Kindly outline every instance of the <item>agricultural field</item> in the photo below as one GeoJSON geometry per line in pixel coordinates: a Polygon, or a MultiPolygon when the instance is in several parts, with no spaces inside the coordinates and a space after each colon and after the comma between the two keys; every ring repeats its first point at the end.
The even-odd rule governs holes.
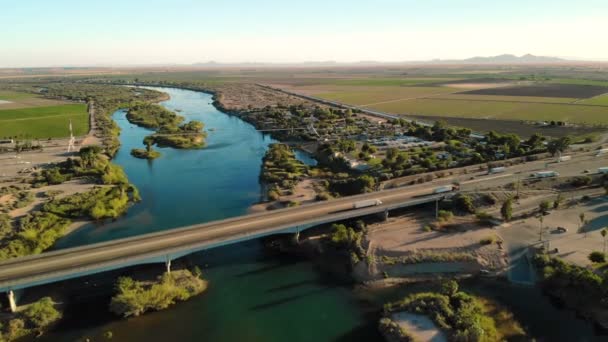
{"type": "Polygon", "coordinates": [[[580,84],[565,84],[539,83],[541,84],[524,85],[520,85],[481,89],[473,90],[465,92],[462,94],[485,95],[509,96],[536,97],[572,98],[589,98],[603,94],[608,93],[608,87],[603,86],[580,84]]]}
{"type": "Polygon", "coordinates": [[[608,107],[596,106],[588,106],[569,104],[555,104],[524,102],[510,102],[463,100],[435,99],[420,99],[400,101],[373,105],[368,108],[390,113],[453,117],[513,120],[552,121],[563,121],[582,124],[595,125],[608,125],[608,107]]]}
{"type": "MultiPolygon", "coordinates": [[[[466,75],[450,74],[433,77],[361,78],[325,80],[316,85],[310,84],[298,86],[295,82],[282,87],[287,90],[394,114],[439,117],[478,119],[542,121],[561,121],[592,126],[608,125],[608,81],[558,78],[514,75],[515,74],[496,75],[494,79],[486,74],[476,77],[470,73],[466,75]]],[[[475,122],[476,128],[480,122],[475,122]]]]}
{"type": "Polygon", "coordinates": [[[65,104],[65,102],[57,100],[45,99],[33,94],[10,91],[0,90],[0,111],[8,109],[28,108],[33,107],[48,106],[52,106],[61,104],[65,104]]]}
{"type": "Polygon", "coordinates": [[[341,102],[363,106],[368,106],[385,102],[413,100],[419,98],[431,97],[453,93],[458,91],[458,89],[438,86],[420,87],[380,87],[358,86],[319,86],[312,91],[320,91],[327,90],[327,92],[312,94],[316,96],[341,102]]]}
{"type": "Polygon", "coordinates": [[[577,102],[580,104],[597,105],[604,106],[608,106],[608,94],[604,94],[604,95],[597,96],[592,98],[587,99],[577,102]]]}
{"type": "Polygon", "coordinates": [[[60,105],[32,107],[12,109],[5,109],[0,105],[0,138],[15,137],[37,139],[56,138],[69,136],[68,126],[71,119],[75,136],[87,134],[89,127],[89,122],[86,104],[62,104],[60,105]]]}
{"type": "Polygon", "coordinates": [[[512,102],[525,102],[548,103],[572,103],[578,100],[575,98],[563,98],[545,97],[523,96],[509,96],[487,95],[473,95],[465,93],[452,93],[444,95],[438,96],[436,98],[444,99],[461,100],[484,101],[512,102]]]}

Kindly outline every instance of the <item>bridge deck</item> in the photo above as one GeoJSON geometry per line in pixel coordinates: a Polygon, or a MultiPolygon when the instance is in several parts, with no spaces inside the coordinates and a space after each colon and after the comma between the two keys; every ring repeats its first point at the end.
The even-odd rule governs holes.
{"type": "Polygon", "coordinates": [[[18,289],[81,276],[148,262],[160,262],[201,250],[260,237],[268,235],[305,229],[314,225],[381,212],[397,208],[436,201],[446,196],[445,194],[429,195],[428,185],[404,189],[394,189],[343,198],[297,207],[254,214],[213,222],[117,240],[8,260],[0,263],[0,290],[18,289]],[[357,209],[353,209],[353,203],[367,199],[381,199],[382,205],[357,209]]]}

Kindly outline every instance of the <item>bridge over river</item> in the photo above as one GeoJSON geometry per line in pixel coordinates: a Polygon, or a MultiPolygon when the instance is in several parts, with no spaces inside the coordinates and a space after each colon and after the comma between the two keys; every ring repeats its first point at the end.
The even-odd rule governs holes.
{"type": "Polygon", "coordinates": [[[29,287],[140,264],[165,262],[169,271],[171,260],[197,251],[281,233],[296,233],[316,225],[373,214],[388,215],[389,210],[427,203],[437,202],[454,193],[433,194],[430,185],[400,188],[347,197],[290,208],[249,215],[133,237],[121,239],[8,260],[0,263],[0,291],[9,292],[9,298],[12,302],[12,291],[29,287]],[[371,199],[379,199],[383,204],[358,209],[354,209],[354,203],[371,199]]]}

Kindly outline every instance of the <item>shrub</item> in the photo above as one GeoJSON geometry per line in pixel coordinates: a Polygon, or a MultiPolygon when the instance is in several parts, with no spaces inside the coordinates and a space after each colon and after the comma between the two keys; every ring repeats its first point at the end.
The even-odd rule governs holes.
{"type": "Polygon", "coordinates": [[[454,216],[452,212],[447,210],[439,210],[438,215],[438,220],[441,222],[445,222],[451,220],[453,217],[454,216]]]}
{"type": "Polygon", "coordinates": [[[45,297],[30,305],[24,310],[23,315],[27,320],[35,329],[40,330],[46,327],[57,320],[61,317],[61,313],[54,308],[54,303],[50,297],[45,297]]]}
{"type": "Polygon", "coordinates": [[[111,298],[110,311],[123,317],[138,316],[150,310],[162,310],[172,305],[178,301],[183,301],[206,290],[207,283],[187,270],[182,270],[163,274],[154,284],[147,284],[135,281],[133,279],[126,277],[119,278],[116,286],[117,292],[115,296],[111,298]]]}
{"type": "Polygon", "coordinates": [[[501,214],[504,220],[506,221],[510,221],[512,218],[512,214],[513,210],[512,208],[513,200],[510,198],[503,203],[503,204],[501,208],[501,214]]]}
{"type": "Polygon", "coordinates": [[[606,261],[606,257],[604,253],[598,251],[594,251],[590,253],[588,257],[591,262],[596,263],[603,263],[606,261]]]}
{"type": "Polygon", "coordinates": [[[475,206],[474,206],[472,198],[468,195],[464,194],[458,194],[454,199],[454,205],[458,210],[470,213],[475,213],[475,206]]]}
{"type": "Polygon", "coordinates": [[[480,244],[483,245],[490,245],[496,242],[496,237],[494,236],[489,236],[484,238],[483,237],[480,241],[480,244]]]}
{"type": "Polygon", "coordinates": [[[592,178],[588,176],[577,176],[571,180],[570,184],[575,187],[580,187],[589,185],[592,181],[592,178]]]}
{"type": "Polygon", "coordinates": [[[478,211],[475,215],[479,223],[488,224],[495,218],[492,215],[482,211],[478,211]]]}

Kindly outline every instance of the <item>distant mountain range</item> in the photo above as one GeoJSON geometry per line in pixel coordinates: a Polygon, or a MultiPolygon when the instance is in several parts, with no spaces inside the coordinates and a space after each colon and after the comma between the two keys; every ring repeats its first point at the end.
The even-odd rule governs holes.
{"type": "Polygon", "coordinates": [[[455,63],[478,64],[508,64],[531,63],[552,63],[567,62],[568,60],[560,58],[554,57],[541,56],[537,56],[530,54],[526,54],[519,57],[515,55],[511,54],[502,54],[502,55],[487,57],[474,57],[462,60],[433,60],[432,63],[455,63]]]}
{"type": "Polygon", "coordinates": [[[423,64],[535,64],[558,63],[568,62],[570,60],[555,57],[539,56],[528,54],[518,56],[511,54],[502,54],[502,55],[486,57],[474,57],[466,59],[436,59],[429,61],[396,61],[392,62],[370,61],[348,62],[324,61],[310,61],[295,63],[263,63],[255,62],[233,63],[224,63],[212,61],[191,64],[191,66],[212,68],[219,67],[270,67],[274,66],[295,67],[328,67],[344,65],[347,66],[363,66],[386,65],[423,64]]]}

